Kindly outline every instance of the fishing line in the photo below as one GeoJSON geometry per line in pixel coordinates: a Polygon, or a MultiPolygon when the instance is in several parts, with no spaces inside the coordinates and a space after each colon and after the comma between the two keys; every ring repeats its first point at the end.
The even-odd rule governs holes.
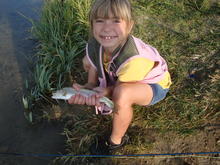
{"type": "Polygon", "coordinates": [[[155,154],[142,154],[124,155],[80,155],[62,154],[46,154],[28,153],[18,153],[0,152],[0,156],[12,156],[29,157],[76,157],[80,158],[81,157],[86,158],[84,157],[103,158],[111,157],[120,158],[170,158],[185,157],[190,157],[207,158],[220,159],[220,157],[218,156],[196,156],[199,155],[209,155],[220,154],[220,152],[204,152],[186,153],[169,153],[161,154],[163,153],[155,154]],[[168,156],[170,157],[165,157],[168,156]]]}

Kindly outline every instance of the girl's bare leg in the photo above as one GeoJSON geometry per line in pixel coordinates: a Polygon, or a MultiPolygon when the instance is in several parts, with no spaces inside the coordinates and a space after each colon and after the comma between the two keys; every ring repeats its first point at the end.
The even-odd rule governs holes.
{"type": "Polygon", "coordinates": [[[144,105],[148,105],[151,102],[153,94],[152,89],[148,84],[138,83],[119,83],[115,88],[113,92],[113,100],[115,104],[115,111],[113,115],[113,123],[111,137],[112,142],[116,144],[120,144],[122,138],[125,134],[132,120],[133,114],[132,104],[144,105]]]}

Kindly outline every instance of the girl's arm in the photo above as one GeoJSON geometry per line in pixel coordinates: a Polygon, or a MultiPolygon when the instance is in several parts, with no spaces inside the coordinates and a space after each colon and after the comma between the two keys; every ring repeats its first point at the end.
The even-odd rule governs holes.
{"type": "Polygon", "coordinates": [[[91,89],[95,88],[97,85],[98,79],[98,75],[96,69],[92,67],[90,67],[90,69],[88,71],[88,80],[86,84],[85,83],[84,88],[91,89]]]}
{"type": "Polygon", "coordinates": [[[88,80],[86,84],[82,85],[81,85],[77,83],[73,83],[73,86],[72,87],[77,90],[83,89],[83,88],[87,89],[91,89],[91,90],[97,86],[98,78],[96,70],[93,68],[92,68],[87,71],[88,73],[88,80]]]}
{"type": "Polygon", "coordinates": [[[85,71],[88,72],[88,82],[83,86],[88,89],[92,89],[97,86],[98,79],[98,75],[96,69],[93,67],[92,66],[89,62],[89,61],[86,56],[83,58],[83,66],[85,71]]]}
{"type": "MultiPolygon", "coordinates": [[[[73,86],[74,89],[79,90],[83,88],[92,89],[96,87],[97,85],[98,79],[98,75],[96,69],[93,67],[91,65],[86,57],[86,55],[83,59],[83,66],[86,72],[87,70],[88,74],[88,82],[86,84],[82,85],[78,84],[79,83],[74,83],[73,86]]],[[[79,94],[77,94],[73,96],[68,100],[69,104],[85,104],[89,105],[88,102],[85,97],[79,94]]],[[[96,99],[96,104],[98,104],[98,102],[96,99]]]]}

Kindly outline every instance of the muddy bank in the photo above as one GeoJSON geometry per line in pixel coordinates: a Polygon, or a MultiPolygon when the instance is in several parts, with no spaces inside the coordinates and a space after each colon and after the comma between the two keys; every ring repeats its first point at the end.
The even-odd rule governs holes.
{"type": "MultiPolygon", "coordinates": [[[[50,153],[55,154],[64,151],[64,137],[61,135],[63,128],[61,124],[43,123],[34,126],[29,124],[24,117],[24,110],[21,101],[23,90],[23,86],[28,74],[28,64],[27,60],[34,54],[33,50],[36,43],[28,39],[30,36],[30,31],[31,24],[18,13],[21,13],[30,18],[37,19],[38,16],[36,11],[39,11],[42,4],[42,0],[28,0],[30,1],[22,0],[19,1],[15,0],[1,0],[0,3],[0,108],[1,112],[0,119],[0,153],[6,153],[10,152],[19,153],[43,153],[48,154],[50,153]]],[[[0,155],[0,164],[8,165],[11,164],[21,165],[48,164],[52,158],[24,157],[7,156],[0,155]]]]}

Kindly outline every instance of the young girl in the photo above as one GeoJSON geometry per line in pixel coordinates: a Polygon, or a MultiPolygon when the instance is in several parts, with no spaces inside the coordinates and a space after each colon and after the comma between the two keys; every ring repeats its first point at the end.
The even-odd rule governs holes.
{"type": "MultiPolygon", "coordinates": [[[[110,137],[104,140],[99,140],[90,147],[91,154],[108,154],[126,144],[128,140],[128,136],[125,134],[132,120],[133,114],[132,104],[135,104],[143,106],[148,106],[156,103],[165,98],[171,84],[170,75],[165,60],[161,57],[156,49],[131,35],[130,35],[134,22],[132,19],[131,6],[128,0],[95,0],[90,12],[90,21],[92,37],[88,42],[86,46],[86,55],[83,59],[83,65],[88,74],[88,81],[85,85],[73,84],[73,88],[77,89],[84,88],[93,89],[98,93],[88,98],[83,97],[79,94],[74,96],[68,100],[70,104],[82,104],[93,105],[100,108],[99,97],[106,96],[112,99],[115,105],[113,113],[112,131],[110,137]],[[99,87],[97,87],[98,81],[99,83],[99,87]]],[[[103,113],[108,113],[108,111],[102,110],[103,113]]]]}

